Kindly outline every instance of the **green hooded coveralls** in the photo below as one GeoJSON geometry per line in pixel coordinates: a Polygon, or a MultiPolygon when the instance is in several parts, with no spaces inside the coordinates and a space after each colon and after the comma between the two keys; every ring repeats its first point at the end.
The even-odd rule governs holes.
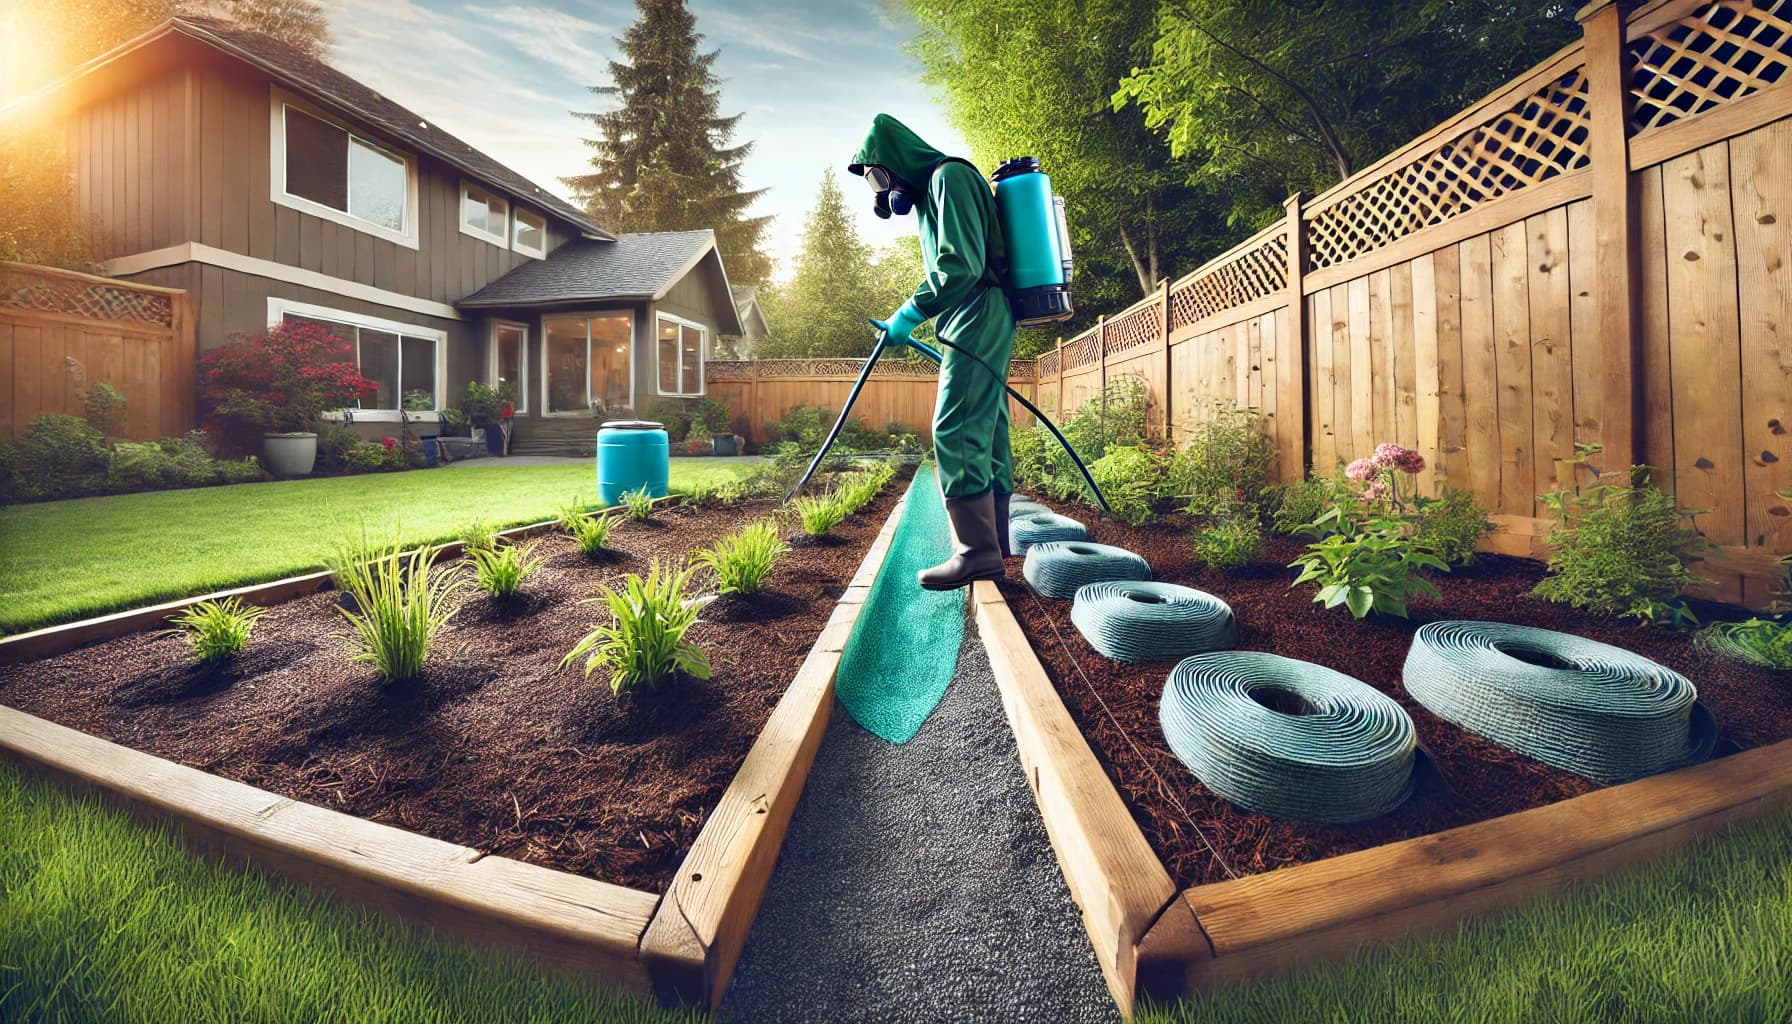
{"type": "Polygon", "coordinates": [[[946,498],[970,497],[988,491],[1011,492],[1014,488],[1005,384],[1013,349],[1015,322],[993,261],[1001,259],[1002,242],[992,190],[979,171],[933,148],[895,118],[879,113],[851,163],[880,165],[924,193],[914,197],[926,274],[912,297],[924,317],[935,320],[937,337],[979,358],[984,365],[945,345],[932,427],[939,482],[946,498]]]}

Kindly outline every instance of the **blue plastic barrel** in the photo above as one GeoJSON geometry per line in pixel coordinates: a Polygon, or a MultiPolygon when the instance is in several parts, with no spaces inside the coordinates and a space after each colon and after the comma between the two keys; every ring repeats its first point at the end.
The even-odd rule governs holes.
{"type": "Polygon", "coordinates": [[[640,420],[619,420],[603,422],[597,435],[596,454],[596,471],[599,499],[605,505],[616,505],[624,493],[646,487],[651,496],[657,498],[667,496],[669,475],[669,437],[660,423],[640,420]]]}

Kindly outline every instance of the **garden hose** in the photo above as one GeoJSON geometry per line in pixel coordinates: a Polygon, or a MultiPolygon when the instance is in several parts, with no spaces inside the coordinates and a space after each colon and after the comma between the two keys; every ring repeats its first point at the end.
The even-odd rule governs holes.
{"type": "Polygon", "coordinates": [[[1084,541],[1053,541],[1033,544],[1027,552],[1023,567],[1023,576],[1036,592],[1048,598],[1070,599],[1081,586],[1092,583],[1123,580],[1150,580],[1152,571],[1142,557],[1121,548],[1084,541]]]}
{"type": "Polygon", "coordinates": [[[1423,624],[1415,634],[1404,668],[1404,687],[1428,710],[1468,731],[1541,762],[1602,783],[1621,782],[1704,760],[1712,753],[1717,737],[1716,719],[1698,700],[1693,684],[1677,672],[1632,652],[1577,636],[1531,627],[1480,621],[1442,621],[1423,624]]]}
{"type": "Polygon", "coordinates": [[[1079,541],[1088,539],[1087,529],[1081,522],[1049,511],[1042,511],[1021,517],[1011,517],[1008,526],[1010,547],[1015,555],[1024,555],[1036,544],[1058,541],[1079,541]]]}
{"type": "Polygon", "coordinates": [[[1196,653],[1231,648],[1235,642],[1235,621],[1230,607],[1214,596],[1189,587],[1159,582],[1126,580],[1087,584],[1075,592],[1070,619],[1090,645],[1103,656],[1123,662],[1174,661],[1196,653]]]}
{"type": "Polygon", "coordinates": [[[1237,806],[1272,817],[1331,823],[1363,821],[1390,812],[1411,794],[1417,732],[1409,715],[1395,701],[1361,681],[1322,666],[1261,652],[1216,652],[1187,657],[1171,670],[1160,704],[1160,723],[1170,748],[1204,785],[1237,806]]]}

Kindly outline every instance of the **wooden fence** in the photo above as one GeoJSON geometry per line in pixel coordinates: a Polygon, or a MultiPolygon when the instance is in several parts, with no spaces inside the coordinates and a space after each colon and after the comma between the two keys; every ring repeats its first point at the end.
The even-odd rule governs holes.
{"type": "MultiPolygon", "coordinates": [[[[815,359],[707,361],[705,368],[708,396],[726,403],[735,414],[735,431],[757,443],[768,439],[766,427],[797,406],[808,405],[839,411],[862,367],[862,359],[815,359]]],[[[882,359],[854,407],[854,415],[875,430],[896,422],[923,436],[929,434],[936,393],[936,367],[918,360],[882,359]]],[[[1030,400],[1035,400],[1033,361],[1015,359],[1010,368],[1009,385],[1030,400]]],[[[1030,426],[1033,417],[1011,400],[1010,411],[1015,426],[1030,426]]]]}
{"type": "Polygon", "coordinates": [[[196,341],[190,300],[185,292],[23,264],[0,263],[0,392],[10,403],[0,423],[8,438],[19,436],[38,415],[56,413],[83,415],[83,395],[94,383],[105,382],[125,395],[125,415],[117,435],[142,440],[179,434],[194,427],[196,341]]]}

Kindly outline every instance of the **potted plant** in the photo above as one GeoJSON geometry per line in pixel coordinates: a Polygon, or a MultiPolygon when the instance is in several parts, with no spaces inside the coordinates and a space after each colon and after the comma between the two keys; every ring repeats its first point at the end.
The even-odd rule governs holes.
{"type": "Polygon", "coordinates": [[[509,383],[501,381],[496,385],[486,385],[469,380],[459,406],[460,412],[472,426],[484,429],[487,449],[493,455],[504,455],[503,423],[513,416],[514,405],[509,383]]]}
{"type": "Polygon", "coordinates": [[[697,415],[701,422],[705,433],[712,439],[713,454],[727,456],[739,454],[738,442],[731,426],[731,411],[725,403],[714,399],[705,398],[698,404],[697,415]]]}
{"type": "Polygon", "coordinates": [[[199,360],[200,400],[208,418],[242,441],[259,434],[266,467],[279,479],[308,475],[316,464],[317,422],[326,411],[350,408],[364,397],[377,393],[377,384],[359,374],[349,344],[319,324],[293,320],[276,325],[260,336],[235,335],[224,345],[208,352],[199,360]]]}

